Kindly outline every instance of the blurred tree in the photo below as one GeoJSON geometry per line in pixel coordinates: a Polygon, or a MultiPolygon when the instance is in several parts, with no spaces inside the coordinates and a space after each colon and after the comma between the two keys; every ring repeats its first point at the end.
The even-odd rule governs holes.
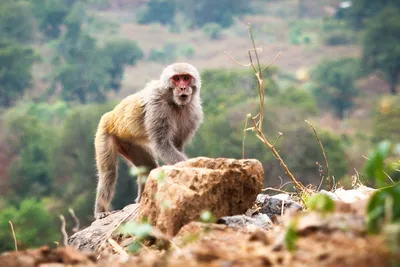
{"type": "Polygon", "coordinates": [[[314,84],[313,92],[320,104],[323,105],[328,104],[334,109],[337,116],[342,119],[345,111],[352,107],[353,103],[353,98],[358,94],[358,90],[354,85],[355,80],[359,78],[361,74],[358,60],[353,58],[342,58],[342,59],[327,61],[321,61],[311,74],[314,84]]]}
{"type": "Polygon", "coordinates": [[[56,130],[51,126],[41,121],[35,117],[22,112],[17,107],[8,111],[4,116],[4,128],[6,129],[4,134],[7,146],[9,157],[15,158],[12,162],[9,172],[10,178],[10,183],[12,190],[16,197],[21,198],[28,196],[33,196],[38,197],[48,195],[52,192],[53,188],[54,173],[50,163],[53,158],[53,149],[57,136],[56,130]]]}
{"type": "Polygon", "coordinates": [[[24,249],[33,247],[37,247],[45,245],[49,245],[55,241],[59,241],[60,236],[58,228],[53,216],[46,208],[42,201],[38,201],[32,198],[28,198],[23,200],[18,206],[13,206],[9,205],[0,211],[0,252],[5,251],[11,251],[15,249],[14,246],[13,236],[11,231],[9,222],[10,220],[13,224],[19,249],[24,249]]]}
{"type": "Polygon", "coordinates": [[[18,97],[22,96],[26,89],[30,87],[32,78],[31,69],[33,64],[38,57],[34,53],[32,49],[26,46],[20,44],[10,39],[8,40],[4,38],[0,37],[0,106],[8,107],[13,104],[18,97]]]}
{"type": "Polygon", "coordinates": [[[64,100],[70,101],[77,100],[81,103],[86,103],[89,101],[94,101],[101,102],[105,101],[106,93],[112,90],[119,91],[123,74],[123,69],[125,65],[134,65],[138,59],[142,58],[143,54],[136,42],[127,40],[116,40],[107,42],[103,48],[98,47],[96,40],[84,31],[83,24],[86,18],[85,6],[81,3],[77,2],[66,17],[65,22],[66,31],[60,38],[57,45],[58,53],[53,62],[56,67],[56,74],[49,94],[54,92],[59,83],[62,87],[61,95],[64,100]]]}
{"type": "Polygon", "coordinates": [[[41,0],[31,0],[31,2],[33,13],[37,19],[39,28],[47,38],[52,39],[58,38],[61,33],[61,28],[64,22],[64,20],[77,0],[49,0],[45,1],[41,0]]]}
{"type": "Polygon", "coordinates": [[[154,22],[158,22],[162,24],[173,24],[174,20],[175,13],[177,8],[175,0],[151,0],[147,2],[146,8],[143,13],[139,15],[138,22],[140,24],[148,24],[154,22]]]}
{"type": "Polygon", "coordinates": [[[190,12],[187,15],[193,19],[194,25],[202,27],[205,24],[214,22],[219,24],[223,27],[228,27],[232,25],[234,16],[246,13],[251,11],[250,6],[248,1],[244,0],[222,0],[218,1],[212,0],[208,0],[198,1],[192,0],[190,1],[185,1],[187,6],[186,10],[193,10],[193,14],[191,17],[190,12]]]}
{"type": "Polygon", "coordinates": [[[220,25],[216,23],[208,23],[203,26],[203,31],[207,37],[211,39],[212,40],[216,40],[220,38],[221,36],[222,29],[220,25]]]}
{"type": "Polygon", "coordinates": [[[11,39],[15,40],[19,42],[26,42],[31,40],[33,36],[34,31],[33,27],[34,23],[33,24],[34,19],[28,2],[20,0],[2,0],[0,3],[0,34],[1,38],[7,39],[11,39]]]}
{"type": "Polygon", "coordinates": [[[363,62],[368,69],[372,70],[376,70],[383,74],[384,78],[389,82],[390,88],[390,92],[395,95],[397,92],[396,88],[400,74],[400,8],[387,7],[378,14],[374,20],[372,20],[367,23],[365,35],[363,41],[363,62]]]}
{"type": "MultiPolygon", "coordinates": [[[[216,69],[207,69],[202,72],[201,76],[203,80],[208,81],[202,87],[202,100],[205,104],[204,106],[205,112],[209,112],[211,114],[216,114],[238,103],[258,96],[257,86],[257,82],[253,72],[249,68],[248,70],[216,69]]],[[[271,67],[263,73],[264,83],[264,87],[268,96],[276,95],[278,92],[278,87],[275,80],[273,78],[277,72],[276,68],[271,67]]]]}
{"type": "Polygon", "coordinates": [[[391,7],[395,8],[396,7],[400,8],[400,1],[396,0],[376,0],[372,1],[368,0],[351,0],[351,5],[345,13],[345,16],[353,27],[358,30],[364,27],[368,20],[374,21],[376,20],[375,16],[382,11],[385,7],[391,7]]]}
{"type": "Polygon", "coordinates": [[[374,114],[373,119],[373,141],[378,142],[384,140],[388,140],[394,143],[400,143],[400,96],[396,95],[397,96],[388,96],[384,97],[380,100],[378,105],[377,110],[374,114]]]}
{"type": "Polygon", "coordinates": [[[107,42],[100,52],[105,58],[109,58],[112,64],[104,66],[106,73],[110,76],[109,83],[107,86],[117,92],[118,92],[121,86],[121,82],[123,78],[124,66],[127,65],[135,66],[136,61],[143,58],[144,54],[136,42],[125,39],[116,39],[107,42]]]}

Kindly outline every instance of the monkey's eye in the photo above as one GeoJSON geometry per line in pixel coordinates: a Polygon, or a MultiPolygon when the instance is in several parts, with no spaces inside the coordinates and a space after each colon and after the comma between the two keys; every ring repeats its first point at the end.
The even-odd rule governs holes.
{"type": "Polygon", "coordinates": [[[175,81],[179,81],[179,76],[177,75],[175,75],[171,78],[175,81]]]}
{"type": "Polygon", "coordinates": [[[188,81],[190,79],[190,75],[183,75],[183,77],[184,81],[188,81]]]}

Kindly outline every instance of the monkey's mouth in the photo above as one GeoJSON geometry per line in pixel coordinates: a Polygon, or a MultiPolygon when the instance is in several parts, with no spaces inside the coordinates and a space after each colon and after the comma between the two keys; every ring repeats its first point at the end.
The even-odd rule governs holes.
{"type": "Polygon", "coordinates": [[[185,94],[183,94],[179,96],[179,99],[182,101],[186,101],[189,97],[189,95],[185,94]]]}

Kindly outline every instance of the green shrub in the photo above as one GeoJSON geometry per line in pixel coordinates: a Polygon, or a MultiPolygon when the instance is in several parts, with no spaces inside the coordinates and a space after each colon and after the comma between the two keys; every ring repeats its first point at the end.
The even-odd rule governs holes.
{"type": "Polygon", "coordinates": [[[189,44],[185,45],[184,45],[180,47],[179,48],[179,54],[184,57],[190,58],[194,56],[195,52],[195,50],[193,46],[189,44]]]}
{"type": "Polygon", "coordinates": [[[12,233],[9,222],[10,220],[13,224],[19,249],[37,247],[45,245],[49,245],[54,242],[59,240],[59,224],[55,222],[55,219],[49,211],[45,207],[44,202],[29,198],[24,200],[17,206],[12,206],[10,205],[0,211],[0,251],[7,251],[14,250],[14,242],[12,233]]]}
{"type": "Polygon", "coordinates": [[[151,0],[147,2],[146,10],[139,14],[138,19],[138,24],[147,24],[155,22],[158,22],[162,24],[171,24],[173,23],[176,10],[176,5],[175,1],[163,0],[151,0]]]}
{"type": "Polygon", "coordinates": [[[354,58],[341,58],[334,60],[325,60],[319,63],[312,72],[311,75],[313,82],[313,93],[318,101],[318,102],[321,107],[330,106],[338,117],[342,119],[344,116],[346,110],[350,109],[353,105],[354,97],[358,95],[359,91],[354,82],[361,76],[360,63],[358,59],[354,58]]]}
{"type": "Polygon", "coordinates": [[[4,136],[7,146],[9,152],[9,156],[15,158],[12,162],[9,171],[11,190],[20,197],[33,196],[41,196],[50,194],[53,188],[54,175],[51,162],[53,160],[54,146],[58,137],[58,133],[56,129],[50,125],[36,117],[25,112],[20,112],[19,108],[15,108],[8,111],[4,116],[4,127],[5,129],[4,136]]]}
{"type": "Polygon", "coordinates": [[[376,113],[374,114],[373,123],[373,141],[378,142],[382,140],[389,140],[395,143],[400,143],[400,96],[387,96],[382,98],[378,105],[376,113]]]}
{"type": "Polygon", "coordinates": [[[234,16],[247,13],[251,11],[248,1],[242,0],[221,0],[217,1],[213,0],[205,0],[201,1],[193,0],[188,0],[190,1],[185,1],[185,5],[191,9],[189,10],[193,10],[193,24],[201,27],[208,23],[216,23],[220,25],[225,28],[231,26],[234,21],[234,16]]]}
{"type": "Polygon", "coordinates": [[[214,40],[220,39],[222,31],[222,27],[219,24],[215,23],[208,23],[204,25],[203,28],[202,27],[204,33],[209,39],[214,40]]]}
{"type": "Polygon", "coordinates": [[[158,62],[164,63],[174,61],[177,57],[177,45],[173,43],[165,43],[163,47],[159,49],[151,49],[149,55],[148,60],[158,62]]]}

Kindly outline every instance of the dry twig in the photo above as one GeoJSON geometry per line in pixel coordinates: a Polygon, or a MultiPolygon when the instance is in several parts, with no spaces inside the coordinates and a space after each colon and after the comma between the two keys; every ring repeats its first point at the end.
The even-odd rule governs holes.
{"type": "Polygon", "coordinates": [[[68,235],[66,231],[66,224],[65,219],[63,215],[59,215],[62,225],[61,223],[61,231],[63,238],[63,242],[64,246],[67,246],[68,245],[67,240],[68,242],[68,235]]]}
{"type": "Polygon", "coordinates": [[[248,119],[251,117],[251,114],[248,114],[246,117],[245,125],[244,128],[243,133],[242,148],[242,159],[244,159],[245,147],[245,141],[247,130],[248,119]]]}
{"type": "MultiPolygon", "coordinates": [[[[104,245],[111,236],[115,230],[133,214],[139,210],[139,206],[137,206],[123,218],[116,224],[116,226],[107,233],[106,236],[103,241],[100,245],[99,248],[103,247],[104,245]]],[[[97,257],[98,260],[100,257],[101,253],[101,251],[97,257]]]]}
{"type": "MultiPolygon", "coordinates": [[[[244,67],[251,66],[257,79],[257,88],[258,88],[260,104],[259,105],[259,111],[257,115],[253,117],[250,115],[253,123],[253,127],[245,129],[246,130],[252,130],[260,141],[269,148],[277,160],[279,161],[285,172],[289,177],[292,181],[296,188],[301,191],[308,191],[307,188],[297,181],[293,174],[290,171],[276,149],[275,148],[275,144],[279,139],[281,135],[278,138],[274,144],[272,144],[268,141],[264,135],[262,130],[262,126],[264,115],[263,109],[264,105],[264,86],[262,72],[267,69],[270,65],[278,59],[280,55],[279,52],[276,56],[268,65],[263,68],[261,67],[259,58],[258,53],[262,49],[257,49],[255,43],[253,35],[250,24],[249,23],[248,27],[252,43],[253,49],[248,51],[249,61],[250,59],[250,64],[245,65],[238,62],[232,57],[225,53],[233,62],[244,67]],[[253,57],[252,53],[254,53],[256,63],[253,62],[253,57]]],[[[247,120],[246,125],[247,127],[247,120]]]]}
{"type": "Polygon", "coordinates": [[[72,230],[74,232],[80,231],[79,230],[80,226],[80,222],[76,215],[75,214],[73,209],[71,208],[68,209],[68,210],[71,215],[75,221],[76,225],[75,226],[72,230]]]}
{"type": "Polygon", "coordinates": [[[287,192],[282,190],[270,187],[268,187],[261,190],[264,191],[274,191],[286,194],[289,194],[287,192]]]}
{"type": "Polygon", "coordinates": [[[128,256],[128,253],[114,240],[110,238],[107,239],[107,240],[112,247],[113,247],[115,251],[119,253],[121,255],[128,256]]]}
{"type": "Polygon", "coordinates": [[[13,236],[15,248],[15,251],[19,252],[18,251],[17,241],[13,225],[11,221],[9,221],[9,222],[13,236]]]}
{"type": "Polygon", "coordinates": [[[327,183],[327,188],[329,192],[332,188],[331,187],[330,175],[330,171],[327,158],[326,157],[325,151],[321,141],[315,129],[311,123],[309,121],[305,120],[305,121],[312,129],[321,148],[322,152],[325,162],[327,170],[327,175],[326,179],[327,183]]]}

